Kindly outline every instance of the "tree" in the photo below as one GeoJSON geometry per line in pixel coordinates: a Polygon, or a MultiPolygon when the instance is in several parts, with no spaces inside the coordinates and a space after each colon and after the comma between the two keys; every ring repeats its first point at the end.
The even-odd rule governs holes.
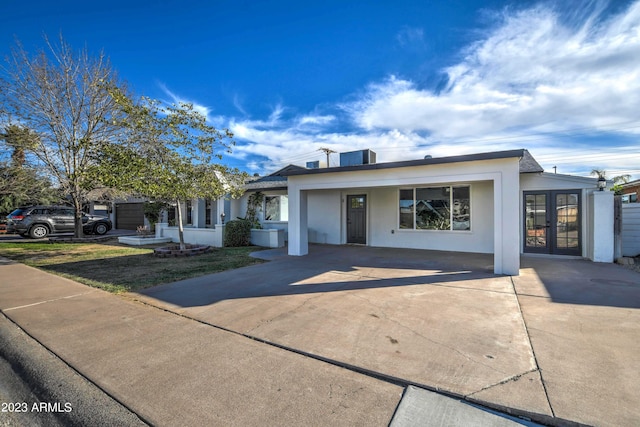
{"type": "Polygon", "coordinates": [[[115,87],[110,91],[123,113],[122,126],[128,130],[123,145],[115,143],[106,148],[97,159],[98,166],[96,173],[106,185],[147,196],[156,201],[175,202],[177,207],[180,247],[185,248],[181,202],[196,198],[218,199],[228,193],[237,198],[242,192],[242,186],[247,176],[244,172],[213,162],[222,159],[223,153],[229,153],[234,142],[230,131],[226,129],[221,131],[206,123],[206,118],[193,109],[193,105],[186,103],[166,105],[146,97],[135,102],[115,87]]]}
{"type": "Polygon", "coordinates": [[[0,161],[0,213],[5,214],[11,212],[15,207],[40,203],[46,204],[58,201],[60,196],[56,189],[52,188],[50,180],[45,176],[41,176],[36,168],[32,167],[27,161],[24,147],[33,145],[38,136],[28,129],[17,125],[8,125],[0,135],[2,142],[2,148],[6,148],[6,152],[11,151],[10,160],[0,161]]]}
{"type": "Polygon", "coordinates": [[[68,197],[75,210],[75,237],[82,237],[82,203],[86,195],[94,186],[93,176],[90,172],[92,163],[105,144],[112,143],[120,131],[115,116],[119,110],[115,101],[106,89],[119,85],[117,77],[105,55],[101,53],[93,58],[85,48],[76,52],[60,37],[59,44],[55,45],[45,36],[46,49],[31,57],[18,42],[2,71],[0,79],[0,97],[9,123],[19,123],[37,134],[37,139],[24,139],[16,147],[32,154],[37,160],[38,166],[44,169],[63,193],[68,197]]]}

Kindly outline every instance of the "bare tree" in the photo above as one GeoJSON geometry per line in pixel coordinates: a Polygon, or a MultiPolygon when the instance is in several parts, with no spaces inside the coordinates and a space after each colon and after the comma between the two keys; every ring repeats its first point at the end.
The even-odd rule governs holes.
{"type": "Polygon", "coordinates": [[[75,210],[75,237],[82,237],[82,202],[87,192],[91,190],[94,184],[90,171],[92,164],[104,144],[111,142],[118,136],[119,128],[115,119],[118,110],[106,87],[121,86],[107,57],[102,53],[95,57],[91,56],[86,47],[76,52],[61,37],[56,45],[45,36],[45,48],[32,57],[18,41],[5,65],[0,71],[0,95],[6,120],[10,123],[17,123],[35,132],[39,138],[27,139],[23,149],[32,154],[70,200],[75,210]]]}

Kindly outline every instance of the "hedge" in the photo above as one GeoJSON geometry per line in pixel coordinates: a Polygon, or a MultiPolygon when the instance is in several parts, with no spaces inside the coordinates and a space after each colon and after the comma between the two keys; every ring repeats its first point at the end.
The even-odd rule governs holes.
{"type": "Polygon", "coordinates": [[[225,227],[224,246],[228,247],[249,246],[250,244],[251,229],[252,225],[250,221],[243,219],[236,220],[233,220],[228,222],[225,227]]]}

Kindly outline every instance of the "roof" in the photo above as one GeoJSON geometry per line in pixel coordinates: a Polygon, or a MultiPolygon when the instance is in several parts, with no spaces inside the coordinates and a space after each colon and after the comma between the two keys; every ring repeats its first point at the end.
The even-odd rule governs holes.
{"type": "Polygon", "coordinates": [[[624,183],[620,186],[624,189],[625,188],[634,187],[640,185],[640,179],[635,180],[631,181],[624,183]]]}
{"type": "Polygon", "coordinates": [[[287,173],[306,169],[300,166],[291,164],[269,175],[257,179],[245,184],[245,189],[248,190],[277,189],[287,189],[287,173]]]}
{"type": "Polygon", "coordinates": [[[313,169],[299,168],[291,169],[282,173],[285,176],[289,176],[313,174],[371,170],[399,168],[454,163],[488,160],[512,158],[520,158],[520,173],[537,173],[545,171],[531,155],[526,149],[519,149],[517,150],[512,150],[482,153],[477,154],[453,156],[394,162],[369,164],[353,166],[322,168],[324,169],[313,169]]]}

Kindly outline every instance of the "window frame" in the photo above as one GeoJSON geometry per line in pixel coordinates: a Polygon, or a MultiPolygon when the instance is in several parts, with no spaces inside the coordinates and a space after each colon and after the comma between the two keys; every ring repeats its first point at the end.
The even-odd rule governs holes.
{"type": "Polygon", "coordinates": [[[399,187],[397,191],[396,218],[396,229],[400,232],[444,232],[471,233],[473,230],[473,222],[472,217],[473,207],[472,194],[473,192],[471,184],[423,184],[425,185],[406,187],[399,187]],[[429,229],[417,227],[417,209],[415,208],[418,189],[437,188],[446,188],[449,188],[449,229],[429,229]],[[453,220],[454,192],[454,188],[467,188],[469,193],[468,199],[469,201],[469,225],[468,229],[455,229],[453,220]],[[413,217],[412,228],[400,228],[401,222],[400,202],[407,199],[401,199],[401,192],[409,190],[413,193],[412,209],[411,213],[413,217]]]}

